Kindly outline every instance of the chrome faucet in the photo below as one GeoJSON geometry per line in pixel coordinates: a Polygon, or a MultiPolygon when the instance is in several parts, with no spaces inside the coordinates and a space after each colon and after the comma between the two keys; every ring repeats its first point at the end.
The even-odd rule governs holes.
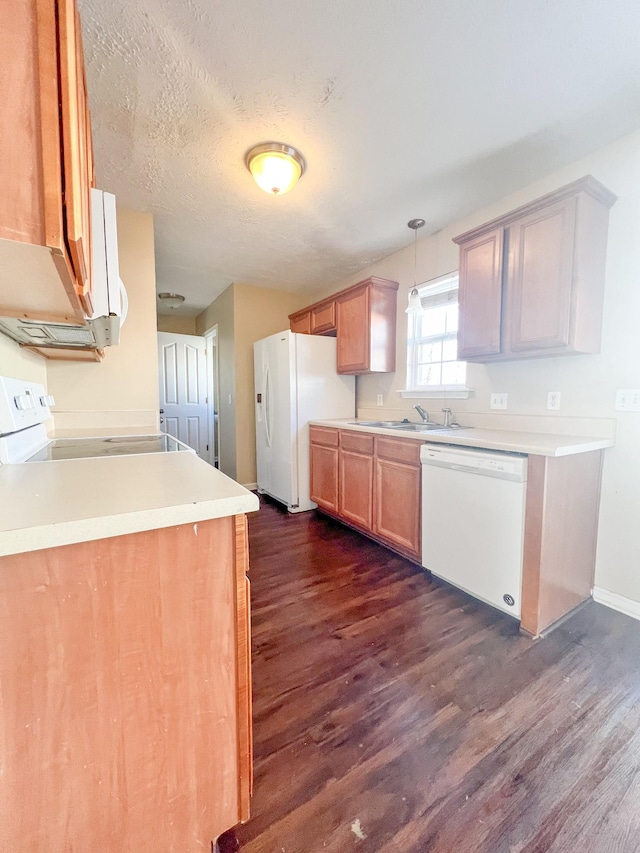
{"type": "Polygon", "coordinates": [[[423,421],[424,422],[429,422],[429,414],[418,404],[412,406],[418,413],[423,421]]]}
{"type": "Polygon", "coordinates": [[[452,422],[452,410],[449,408],[442,408],[442,412],[444,413],[444,426],[449,427],[452,422]]]}

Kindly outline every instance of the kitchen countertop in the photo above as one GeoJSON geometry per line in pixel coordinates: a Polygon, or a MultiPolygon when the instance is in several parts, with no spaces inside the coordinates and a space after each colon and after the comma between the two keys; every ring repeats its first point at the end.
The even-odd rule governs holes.
{"type": "Polygon", "coordinates": [[[0,556],[104,538],[255,511],[259,508],[258,497],[190,452],[137,455],[0,465],[0,556]]]}
{"type": "Polygon", "coordinates": [[[421,432],[413,432],[395,429],[363,426],[348,420],[312,420],[311,425],[337,428],[410,439],[422,442],[445,443],[454,445],[526,454],[558,457],[608,448],[614,446],[614,439],[589,436],[577,436],[552,434],[514,430],[500,430],[481,428],[467,428],[432,430],[421,432]]]}

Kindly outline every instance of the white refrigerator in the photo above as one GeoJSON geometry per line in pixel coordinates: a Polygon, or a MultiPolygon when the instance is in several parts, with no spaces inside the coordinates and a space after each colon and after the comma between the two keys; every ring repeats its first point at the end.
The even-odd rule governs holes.
{"type": "Polygon", "coordinates": [[[291,513],[314,509],[317,505],[310,500],[309,421],[317,419],[351,418],[355,416],[355,377],[337,375],[336,338],[293,333],[287,330],[254,343],[255,406],[256,418],[257,484],[259,493],[265,493],[285,504],[291,513]]]}

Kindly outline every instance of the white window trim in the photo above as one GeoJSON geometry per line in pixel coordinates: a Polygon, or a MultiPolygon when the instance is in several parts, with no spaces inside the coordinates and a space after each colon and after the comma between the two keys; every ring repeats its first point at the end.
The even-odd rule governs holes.
{"type": "MultiPolygon", "coordinates": [[[[426,387],[399,389],[397,393],[404,399],[467,399],[474,390],[465,384],[437,385],[426,387]]],[[[441,285],[443,294],[448,289],[448,285],[453,276],[458,277],[456,270],[417,286],[422,297],[425,288],[429,288],[432,294],[438,291],[438,285],[441,285]]]]}
{"type": "Polygon", "coordinates": [[[435,386],[435,385],[427,390],[421,389],[414,390],[410,389],[401,389],[396,392],[404,399],[467,399],[472,394],[473,389],[465,385],[445,385],[435,386]]]}

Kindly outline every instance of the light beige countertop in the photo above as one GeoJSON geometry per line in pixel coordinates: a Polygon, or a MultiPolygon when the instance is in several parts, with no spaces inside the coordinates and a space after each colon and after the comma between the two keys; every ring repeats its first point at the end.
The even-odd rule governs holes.
{"type": "Polygon", "coordinates": [[[513,430],[501,430],[481,428],[469,428],[430,430],[422,432],[414,432],[395,429],[364,426],[348,420],[313,420],[310,425],[330,427],[410,439],[422,442],[443,443],[461,446],[520,453],[529,455],[562,456],[602,449],[614,446],[615,441],[611,438],[551,434],[513,430]]]}
{"type": "Polygon", "coordinates": [[[150,453],[149,454],[0,465],[0,555],[4,555],[93,540],[255,511],[259,508],[258,497],[190,452],[150,453]]]}

